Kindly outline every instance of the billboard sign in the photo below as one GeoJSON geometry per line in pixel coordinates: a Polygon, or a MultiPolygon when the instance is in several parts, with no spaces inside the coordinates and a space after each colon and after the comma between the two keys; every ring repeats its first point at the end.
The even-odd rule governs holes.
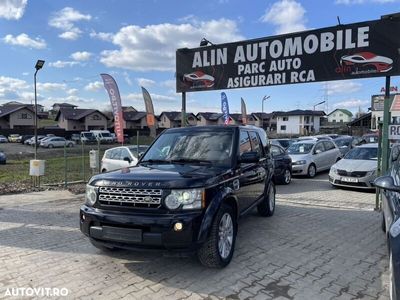
{"type": "Polygon", "coordinates": [[[177,92],[186,92],[266,86],[313,82],[386,76],[400,75],[400,60],[399,56],[400,40],[398,36],[400,29],[400,20],[387,18],[386,19],[343,25],[270,37],[216,45],[191,49],[185,48],[176,50],[176,86],[177,92]]]}

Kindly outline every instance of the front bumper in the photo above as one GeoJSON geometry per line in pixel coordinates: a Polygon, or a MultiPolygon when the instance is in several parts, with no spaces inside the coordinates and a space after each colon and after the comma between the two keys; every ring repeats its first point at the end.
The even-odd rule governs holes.
{"type": "Polygon", "coordinates": [[[201,211],[172,214],[143,213],[135,212],[126,212],[103,210],[83,205],[80,210],[80,230],[87,236],[97,242],[105,246],[129,249],[150,249],[167,250],[190,251],[195,250],[201,245],[201,241],[197,239],[203,217],[203,212],[201,211]],[[182,223],[183,227],[181,231],[174,231],[174,225],[178,222],[182,223]]]}
{"type": "Polygon", "coordinates": [[[296,165],[292,164],[292,174],[295,175],[307,175],[308,171],[308,164],[296,165]]]}
{"type": "Polygon", "coordinates": [[[329,173],[329,182],[333,185],[337,186],[348,187],[366,189],[374,189],[373,181],[375,180],[376,176],[377,175],[371,175],[363,177],[351,177],[338,175],[338,174],[331,171],[329,173]]]}

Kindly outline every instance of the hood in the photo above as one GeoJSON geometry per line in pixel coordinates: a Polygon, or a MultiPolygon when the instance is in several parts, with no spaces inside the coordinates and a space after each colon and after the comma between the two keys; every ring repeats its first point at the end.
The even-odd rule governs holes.
{"type": "Polygon", "coordinates": [[[152,165],[142,165],[121,169],[111,172],[100,174],[92,177],[89,183],[92,185],[101,186],[117,186],[126,187],[149,188],[163,188],[167,189],[174,188],[193,188],[209,186],[219,182],[221,176],[231,171],[226,169],[216,168],[208,165],[206,166],[175,164],[154,164],[152,165]]]}
{"type": "Polygon", "coordinates": [[[347,170],[345,171],[351,172],[358,171],[365,172],[372,171],[377,169],[377,161],[375,160],[363,160],[345,159],[341,159],[333,166],[338,169],[347,170]]]}
{"type": "Polygon", "coordinates": [[[304,154],[289,154],[290,158],[291,156],[292,162],[295,162],[301,160],[308,160],[311,154],[310,153],[306,153],[304,154]]]}

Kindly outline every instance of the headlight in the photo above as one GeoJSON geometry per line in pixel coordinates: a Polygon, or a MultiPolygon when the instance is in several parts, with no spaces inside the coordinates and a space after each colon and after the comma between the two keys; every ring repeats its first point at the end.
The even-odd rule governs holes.
{"type": "Polygon", "coordinates": [[[292,163],[294,164],[292,165],[303,165],[307,163],[306,160],[300,160],[292,163]]]}
{"type": "Polygon", "coordinates": [[[98,187],[95,187],[90,185],[86,185],[86,189],[85,200],[86,204],[93,206],[95,203],[97,199],[97,195],[98,187]]]}
{"type": "Polygon", "coordinates": [[[181,207],[183,209],[201,209],[203,206],[204,189],[192,189],[188,190],[172,190],[170,194],[165,198],[165,204],[168,209],[175,210],[181,207]]]}
{"type": "Polygon", "coordinates": [[[375,175],[376,171],[377,170],[373,170],[368,172],[367,171],[366,176],[370,176],[375,175]]]}
{"type": "Polygon", "coordinates": [[[331,172],[337,174],[337,168],[333,166],[332,166],[330,170],[331,172]]]}

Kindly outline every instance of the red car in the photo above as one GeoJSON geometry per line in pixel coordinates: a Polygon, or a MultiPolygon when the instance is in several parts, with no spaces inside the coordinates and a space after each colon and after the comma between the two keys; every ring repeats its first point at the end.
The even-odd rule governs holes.
{"type": "Polygon", "coordinates": [[[358,53],[341,57],[341,63],[342,65],[358,67],[362,67],[363,69],[367,69],[372,68],[370,69],[375,70],[379,73],[382,72],[386,72],[392,69],[393,60],[387,57],[382,56],[369,52],[361,52],[358,53]]]}
{"type": "Polygon", "coordinates": [[[201,71],[197,71],[188,74],[184,74],[183,79],[186,82],[190,83],[192,87],[197,88],[204,88],[204,87],[208,88],[213,86],[214,84],[214,80],[215,80],[213,76],[206,74],[201,71]]]}

